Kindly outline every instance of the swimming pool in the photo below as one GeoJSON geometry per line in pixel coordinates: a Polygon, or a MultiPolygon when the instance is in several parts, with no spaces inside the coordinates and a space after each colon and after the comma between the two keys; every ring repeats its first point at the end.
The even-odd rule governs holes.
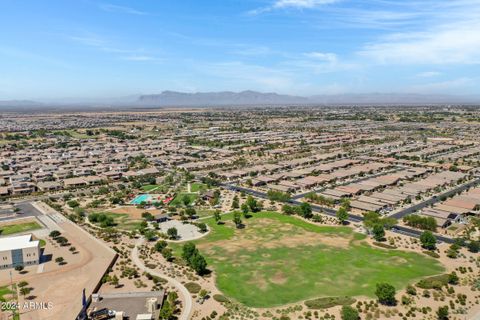
{"type": "Polygon", "coordinates": [[[143,203],[141,202],[149,203],[147,202],[151,201],[151,196],[147,194],[143,194],[139,195],[132,200],[131,199],[130,204],[132,204],[137,205],[143,203]]]}

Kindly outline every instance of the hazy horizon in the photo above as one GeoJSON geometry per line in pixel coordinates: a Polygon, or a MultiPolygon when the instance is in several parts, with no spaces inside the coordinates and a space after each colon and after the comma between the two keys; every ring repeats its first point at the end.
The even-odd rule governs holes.
{"type": "Polygon", "coordinates": [[[5,1],[0,4],[0,66],[2,73],[0,80],[0,100],[58,101],[67,99],[96,101],[145,94],[158,94],[165,90],[185,92],[206,92],[251,90],[299,96],[378,93],[475,96],[480,85],[480,32],[480,0],[438,1],[387,1],[367,0],[360,3],[350,0],[248,0],[152,2],[148,1],[103,1],[87,0],[71,2],[57,1],[41,2],[27,1],[5,1]]]}

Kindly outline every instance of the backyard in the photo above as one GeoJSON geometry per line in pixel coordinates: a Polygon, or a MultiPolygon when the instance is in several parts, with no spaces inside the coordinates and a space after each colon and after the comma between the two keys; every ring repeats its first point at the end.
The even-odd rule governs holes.
{"type": "MultiPolygon", "coordinates": [[[[217,286],[225,295],[251,307],[273,307],[316,297],[352,296],[366,296],[373,297],[376,283],[387,282],[400,289],[422,277],[438,274],[443,271],[443,267],[435,260],[416,253],[375,248],[363,241],[365,236],[347,227],[317,226],[292,217],[270,212],[255,213],[251,218],[242,220],[246,228],[236,229],[233,223],[231,214],[222,216],[223,224],[217,225],[212,218],[205,219],[211,228],[210,234],[195,242],[216,275],[217,286]]],[[[177,254],[180,246],[176,247],[177,254]]]]}

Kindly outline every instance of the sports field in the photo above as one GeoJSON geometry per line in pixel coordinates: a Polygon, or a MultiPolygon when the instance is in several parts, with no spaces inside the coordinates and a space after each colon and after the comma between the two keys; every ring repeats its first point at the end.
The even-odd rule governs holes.
{"type": "Polygon", "coordinates": [[[315,226],[296,218],[275,213],[257,213],[248,220],[243,219],[246,226],[244,229],[235,229],[231,215],[222,216],[225,225],[218,225],[211,219],[204,220],[211,226],[211,233],[204,238],[195,242],[216,274],[218,287],[225,295],[251,307],[269,307],[283,305],[316,297],[345,296],[374,296],[375,285],[380,282],[387,282],[400,289],[422,277],[442,273],[443,267],[435,260],[416,253],[370,247],[364,240],[365,236],[354,232],[348,227],[315,226]]]}
{"type": "Polygon", "coordinates": [[[4,225],[0,225],[0,235],[6,236],[7,235],[11,235],[13,234],[25,232],[41,229],[41,227],[37,222],[31,221],[33,222],[17,223],[4,225]]]}

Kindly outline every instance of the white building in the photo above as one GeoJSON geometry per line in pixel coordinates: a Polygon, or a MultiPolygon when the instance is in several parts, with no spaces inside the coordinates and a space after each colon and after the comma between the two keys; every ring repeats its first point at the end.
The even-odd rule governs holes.
{"type": "Polygon", "coordinates": [[[22,266],[26,266],[38,264],[40,259],[40,243],[38,240],[32,241],[32,235],[23,235],[21,236],[0,238],[0,269],[13,268],[20,265],[22,266]]]}

